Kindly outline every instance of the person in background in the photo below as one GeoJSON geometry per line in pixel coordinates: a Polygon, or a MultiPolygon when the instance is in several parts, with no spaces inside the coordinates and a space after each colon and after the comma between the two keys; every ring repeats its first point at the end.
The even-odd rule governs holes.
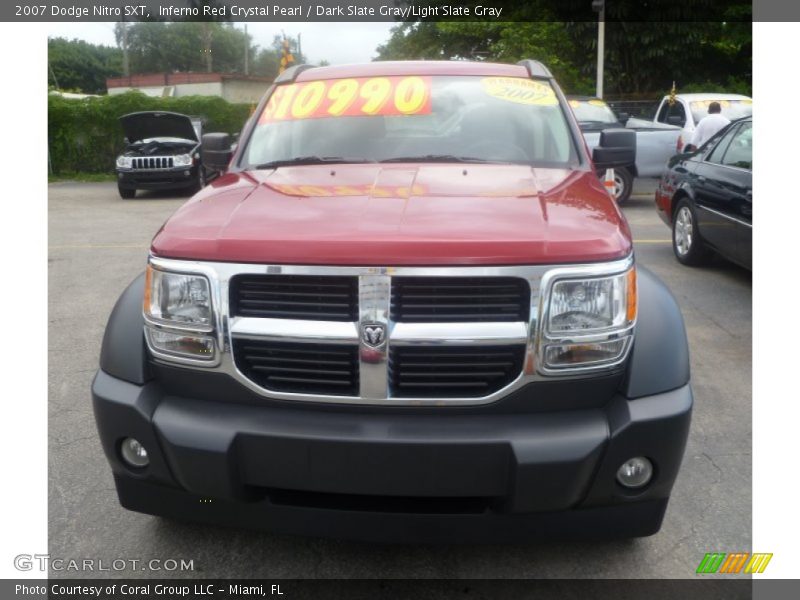
{"type": "Polygon", "coordinates": [[[708,115],[701,119],[697,125],[690,143],[690,147],[687,147],[687,151],[695,151],[718,132],[729,124],[730,120],[721,114],[721,107],[720,103],[715,101],[710,103],[708,109],[708,115]]]}

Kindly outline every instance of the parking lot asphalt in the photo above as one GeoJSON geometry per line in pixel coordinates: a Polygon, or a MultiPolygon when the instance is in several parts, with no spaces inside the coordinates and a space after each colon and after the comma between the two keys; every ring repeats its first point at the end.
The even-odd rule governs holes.
{"type": "Polygon", "coordinates": [[[420,546],[382,545],[286,536],[169,521],[123,510],[117,501],[112,478],[96,433],[89,390],[97,365],[105,322],[120,292],[144,267],[149,241],[161,224],[187,198],[158,194],[141,194],[134,200],[120,200],[113,183],[54,183],[49,186],[49,546],[50,559],[94,559],[94,572],[51,568],[50,577],[419,578],[467,578],[606,577],[611,578],[692,577],[705,552],[751,550],[751,274],[720,259],[698,270],[679,265],[672,255],[668,229],[656,216],[652,199],[653,181],[637,181],[632,197],[624,209],[634,235],[637,261],[654,271],[671,288],[683,310],[690,343],[695,408],[687,450],[661,532],[649,538],[609,542],[580,543],[536,542],[504,546],[420,546]],[[192,560],[192,571],[147,571],[128,562],[124,570],[109,568],[116,559],[147,561],[154,559],[192,560]],[[100,571],[100,559],[109,570],[100,571]]]}

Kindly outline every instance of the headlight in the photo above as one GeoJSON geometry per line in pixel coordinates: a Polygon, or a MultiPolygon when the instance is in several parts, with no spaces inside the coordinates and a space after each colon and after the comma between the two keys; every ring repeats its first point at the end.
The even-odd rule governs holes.
{"type": "Polygon", "coordinates": [[[126,169],[132,168],[132,157],[126,156],[119,156],[116,161],[117,167],[122,168],[128,168],[126,169]]]}
{"type": "Polygon", "coordinates": [[[146,279],[144,310],[145,316],[154,321],[162,322],[170,326],[196,328],[210,328],[212,324],[210,292],[207,278],[201,275],[174,273],[158,270],[148,265],[146,279]]]}
{"type": "Polygon", "coordinates": [[[173,157],[173,163],[175,167],[179,167],[190,166],[193,161],[191,154],[184,154],[182,155],[177,155],[173,157]]]}
{"type": "Polygon", "coordinates": [[[558,278],[550,285],[547,313],[544,321],[540,355],[544,370],[581,370],[614,366],[625,356],[631,344],[637,312],[636,269],[632,267],[625,272],[610,276],[572,278],[567,275],[558,278]]]}
{"type": "Polygon", "coordinates": [[[143,311],[146,320],[145,335],[148,346],[153,354],[162,359],[192,364],[213,366],[217,360],[210,286],[208,279],[202,275],[177,273],[160,270],[147,265],[143,311]]]}

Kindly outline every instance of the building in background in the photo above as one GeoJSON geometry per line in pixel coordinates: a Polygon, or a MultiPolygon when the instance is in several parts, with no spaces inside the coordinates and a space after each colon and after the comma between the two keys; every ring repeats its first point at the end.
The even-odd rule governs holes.
{"type": "Polygon", "coordinates": [[[106,84],[109,95],[119,94],[136,89],[150,96],[165,97],[175,97],[195,95],[218,96],[232,103],[257,103],[273,80],[268,78],[218,73],[162,73],[160,74],[147,74],[108,78],[106,84]]]}

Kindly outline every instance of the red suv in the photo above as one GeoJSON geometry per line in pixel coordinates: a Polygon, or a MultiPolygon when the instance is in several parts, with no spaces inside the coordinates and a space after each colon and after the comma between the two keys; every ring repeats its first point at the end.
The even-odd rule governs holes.
{"type": "Polygon", "coordinates": [[[302,534],[393,541],[525,541],[540,537],[644,536],[659,530],[687,439],[692,403],[685,329],[677,304],[663,283],[635,262],[630,231],[623,215],[597,179],[596,170],[633,162],[634,131],[605,129],[591,157],[561,90],[543,64],[526,60],[517,65],[461,62],[378,62],[357,66],[293,67],[275,81],[246,125],[234,152],[228,134],[203,135],[203,165],[221,174],[166,221],[153,240],[146,270],[122,295],[109,320],[92,393],[97,424],[123,507],[151,514],[302,534]]]}

